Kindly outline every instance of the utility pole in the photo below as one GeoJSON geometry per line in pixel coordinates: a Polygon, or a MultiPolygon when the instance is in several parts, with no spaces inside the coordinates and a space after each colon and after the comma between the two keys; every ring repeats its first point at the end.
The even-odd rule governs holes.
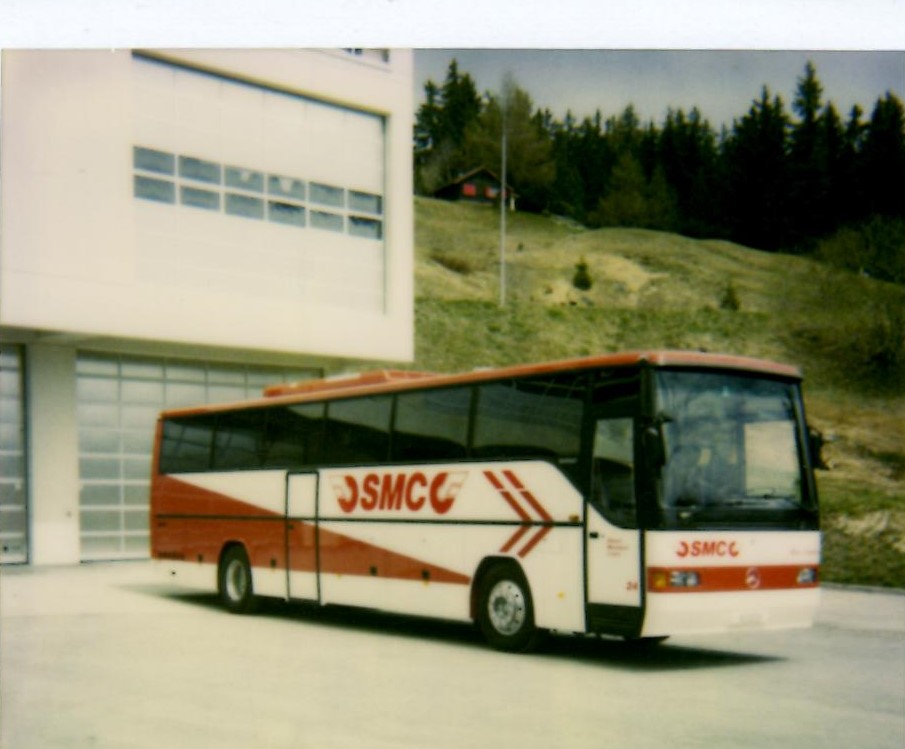
{"type": "Polygon", "coordinates": [[[507,141],[505,112],[503,118],[501,150],[501,170],[502,176],[500,190],[500,307],[506,307],[506,262],[505,251],[506,235],[507,173],[507,141]]]}
{"type": "Polygon", "coordinates": [[[511,74],[507,73],[504,77],[500,99],[501,121],[501,174],[500,197],[500,285],[500,307],[506,307],[506,254],[505,250],[506,236],[507,184],[507,116],[510,103],[513,80],[511,74]]]}

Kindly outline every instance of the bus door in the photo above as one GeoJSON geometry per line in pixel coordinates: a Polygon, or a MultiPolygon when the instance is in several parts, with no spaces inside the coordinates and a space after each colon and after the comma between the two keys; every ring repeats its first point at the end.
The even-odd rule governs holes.
{"type": "Polygon", "coordinates": [[[287,477],[286,510],[287,598],[319,601],[317,512],[318,498],[318,473],[288,473],[287,477]]]}
{"type": "Polygon", "coordinates": [[[637,424],[633,408],[623,406],[597,409],[593,425],[590,494],[587,511],[586,546],[586,571],[588,626],[591,631],[632,636],[640,631],[642,612],[641,608],[642,558],[637,503],[638,490],[637,483],[638,449],[636,436],[637,424]]]}

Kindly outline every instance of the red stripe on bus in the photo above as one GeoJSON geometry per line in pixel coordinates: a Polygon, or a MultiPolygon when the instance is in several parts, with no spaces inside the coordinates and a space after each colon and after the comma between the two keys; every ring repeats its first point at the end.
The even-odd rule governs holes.
{"type": "Polygon", "coordinates": [[[524,522],[530,522],[531,518],[524,510],[511,493],[509,492],[492,471],[486,470],[484,474],[501,495],[524,522]]]}
{"type": "Polygon", "coordinates": [[[166,491],[158,494],[155,502],[152,521],[153,553],[154,558],[180,559],[191,562],[216,564],[224,544],[232,542],[242,543],[248,552],[250,564],[256,568],[286,569],[287,538],[290,570],[315,573],[319,554],[321,574],[351,575],[460,584],[469,584],[472,578],[464,574],[317,526],[313,521],[288,520],[281,514],[169,477],[162,477],[166,491]]]}
{"type": "Polygon", "coordinates": [[[195,515],[237,516],[265,518],[269,517],[280,518],[281,514],[212,490],[206,489],[170,476],[158,476],[153,491],[152,511],[155,516],[172,514],[195,515]]]}
{"type": "Polygon", "coordinates": [[[461,573],[346,536],[323,528],[318,528],[321,574],[347,575],[460,584],[467,584],[471,581],[470,577],[461,573]]]}
{"type": "Polygon", "coordinates": [[[699,568],[649,568],[647,572],[648,593],[697,593],[814,588],[818,586],[818,565],[769,565],[764,566],[715,567],[699,568]],[[670,585],[672,573],[683,575],[690,573],[697,575],[698,585],[670,585]],[[799,582],[803,570],[811,570],[815,572],[813,579],[805,578],[805,582],[799,582]]]}
{"type": "Polygon", "coordinates": [[[515,486],[521,494],[539,516],[545,521],[552,521],[552,518],[545,509],[529,490],[524,486],[514,473],[510,470],[504,470],[503,473],[514,487],[515,486]]]}
{"type": "Polygon", "coordinates": [[[518,556],[522,558],[528,555],[539,542],[552,530],[552,526],[544,526],[539,530],[519,552],[518,556]]]}
{"type": "Polygon", "coordinates": [[[500,550],[503,553],[509,552],[518,542],[532,527],[532,525],[524,524],[508,540],[500,550]]]}

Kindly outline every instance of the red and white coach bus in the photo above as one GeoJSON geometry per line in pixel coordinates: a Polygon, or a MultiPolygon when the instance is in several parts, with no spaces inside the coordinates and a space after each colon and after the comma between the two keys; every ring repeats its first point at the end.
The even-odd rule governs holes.
{"type": "Polygon", "coordinates": [[[171,580],[217,592],[233,612],[251,611],[258,595],[476,622],[493,647],[526,650],[543,630],[613,635],[633,639],[756,628],[772,629],[810,626],[817,606],[820,547],[818,508],[798,369],[778,363],[711,354],[653,350],[450,375],[390,371],[271,387],[259,401],[163,412],[158,424],[151,494],[151,554],[171,580]]]}

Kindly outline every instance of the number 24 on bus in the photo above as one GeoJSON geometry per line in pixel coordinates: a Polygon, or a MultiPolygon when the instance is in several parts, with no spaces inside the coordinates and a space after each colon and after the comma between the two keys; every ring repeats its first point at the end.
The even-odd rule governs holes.
{"type": "Polygon", "coordinates": [[[820,535],[812,456],[797,368],[773,362],[705,353],[650,350],[449,375],[388,370],[270,387],[257,401],[166,411],[158,422],[151,491],[152,556],[169,580],[218,593],[228,610],[248,613],[261,595],[475,622],[491,645],[504,650],[527,650],[545,630],[656,640],[679,634],[811,626],[819,598],[820,535]]]}

